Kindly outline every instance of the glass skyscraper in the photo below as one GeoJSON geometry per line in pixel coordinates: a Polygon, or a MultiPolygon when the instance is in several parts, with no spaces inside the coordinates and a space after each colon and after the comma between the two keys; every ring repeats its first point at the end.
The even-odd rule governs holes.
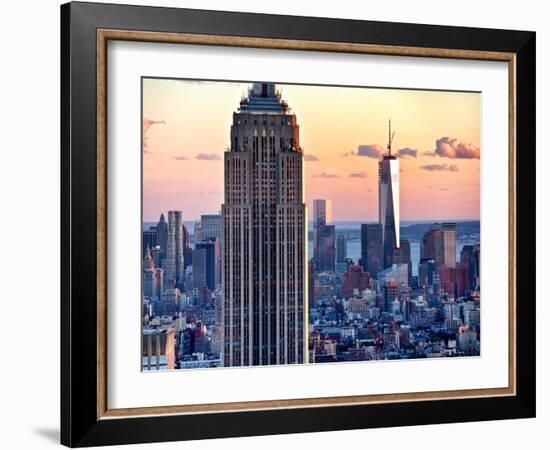
{"type": "Polygon", "coordinates": [[[394,249],[400,247],[400,229],[399,176],[399,162],[395,156],[391,155],[391,145],[388,145],[389,152],[379,162],[379,222],[381,226],[383,259],[383,267],[386,268],[392,266],[394,249]]]}

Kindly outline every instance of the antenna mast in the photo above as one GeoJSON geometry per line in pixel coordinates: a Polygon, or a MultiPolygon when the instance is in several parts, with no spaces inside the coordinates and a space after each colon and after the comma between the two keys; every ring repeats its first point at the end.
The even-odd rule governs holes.
{"type": "Polygon", "coordinates": [[[391,147],[395,134],[395,130],[392,134],[391,127],[391,119],[389,119],[389,125],[388,140],[388,144],[387,148],[389,153],[389,156],[391,156],[391,147]]]}

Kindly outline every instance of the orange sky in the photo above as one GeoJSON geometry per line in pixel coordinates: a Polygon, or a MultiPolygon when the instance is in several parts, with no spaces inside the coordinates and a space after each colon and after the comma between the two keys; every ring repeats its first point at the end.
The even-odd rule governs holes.
{"type": "MultiPolygon", "coordinates": [[[[479,219],[479,197],[480,94],[468,93],[318,86],[280,85],[282,95],[296,115],[300,129],[300,142],[305,154],[305,194],[310,211],[313,198],[328,198],[333,200],[334,220],[348,221],[377,220],[377,156],[377,151],[386,146],[389,117],[396,132],[392,152],[405,148],[406,157],[400,158],[401,172],[401,220],[428,220],[479,219]]],[[[195,220],[202,214],[217,213],[223,200],[223,153],[229,144],[229,135],[232,116],[249,84],[241,83],[143,79],[144,154],[143,159],[143,213],[145,221],[156,221],[162,210],[177,209],[183,210],[184,220],[195,220]]]]}

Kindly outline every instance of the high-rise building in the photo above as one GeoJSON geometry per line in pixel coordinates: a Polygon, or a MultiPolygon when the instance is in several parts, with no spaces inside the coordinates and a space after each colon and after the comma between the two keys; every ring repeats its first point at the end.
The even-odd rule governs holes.
{"type": "Polygon", "coordinates": [[[190,246],[190,234],[186,225],[184,223],[182,226],[183,252],[184,258],[184,266],[185,270],[188,267],[192,264],[192,249],[190,246]]]}
{"type": "Polygon", "coordinates": [[[463,297],[467,295],[471,287],[469,283],[470,278],[469,275],[469,268],[468,264],[458,263],[455,268],[455,298],[463,297]]]}
{"type": "Polygon", "coordinates": [[[313,199],[313,223],[314,227],[313,250],[315,262],[315,268],[317,272],[330,271],[335,271],[336,245],[336,234],[335,227],[332,223],[332,204],[331,200],[321,199],[313,199]]]}
{"type": "Polygon", "coordinates": [[[372,278],[376,278],[378,273],[383,269],[382,236],[382,229],[380,223],[374,223],[370,224],[361,224],[361,260],[364,271],[368,272],[372,278]]]}
{"type": "Polygon", "coordinates": [[[395,248],[393,254],[393,260],[392,258],[394,264],[406,264],[408,268],[409,286],[412,286],[412,270],[411,249],[409,240],[401,238],[399,248],[395,248]]]}
{"type": "Polygon", "coordinates": [[[314,259],[310,259],[308,263],[308,308],[317,308],[317,303],[315,287],[315,266],[314,259]]]}
{"type": "Polygon", "coordinates": [[[346,299],[352,297],[356,289],[360,293],[369,288],[370,286],[370,277],[369,273],[364,271],[361,265],[356,265],[354,264],[349,266],[343,277],[341,292],[342,297],[346,299]]]}
{"type": "Polygon", "coordinates": [[[318,273],[328,271],[335,272],[336,245],[336,233],[334,225],[325,225],[319,224],[314,232],[314,249],[315,267],[318,273]]]}
{"type": "Polygon", "coordinates": [[[433,259],[438,272],[442,267],[454,268],[456,265],[456,223],[445,223],[441,224],[437,223],[432,225],[422,238],[420,245],[420,259],[423,260],[433,259]]]}
{"type": "Polygon", "coordinates": [[[409,286],[408,267],[406,264],[394,264],[388,268],[378,273],[378,280],[381,286],[383,286],[384,282],[388,280],[395,280],[399,286],[409,286]]]}
{"type": "Polygon", "coordinates": [[[457,342],[458,350],[463,353],[467,355],[475,355],[479,354],[479,343],[476,330],[465,325],[459,327],[457,334],[457,342]]]}
{"type": "Polygon", "coordinates": [[[221,214],[201,215],[201,229],[200,236],[203,241],[213,241],[217,242],[219,248],[217,253],[218,259],[216,265],[218,272],[216,275],[216,280],[221,280],[221,263],[223,243],[223,219],[221,214]]]}
{"type": "Polygon", "coordinates": [[[210,214],[206,215],[201,215],[201,231],[200,236],[202,241],[209,240],[215,240],[218,242],[222,242],[223,222],[223,217],[219,214],[210,214]]]}
{"type": "Polygon", "coordinates": [[[480,245],[479,244],[475,245],[463,245],[460,256],[460,263],[468,266],[468,283],[471,289],[474,289],[475,287],[479,287],[480,267],[480,245]]]}
{"type": "Polygon", "coordinates": [[[183,244],[183,236],[182,211],[168,211],[168,233],[166,259],[166,265],[165,263],[166,273],[167,287],[173,287],[173,286],[184,282],[184,267],[183,244]]]}
{"type": "Polygon", "coordinates": [[[314,229],[322,225],[330,225],[332,222],[332,201],[325,199],[313,199],[313,211],[314,229]]]}
{"type": "Polygon", "coordinates": [[[157,246],[150,249],[151,250],[151,254],[155,265],[155,267],[160,268],[162,267],[162,257],[161,250],[159,245],[157,245],[157,246]]]}
{"type": "Polygon", "coordinates": [[[219,270],[218,266],[219,256],[219,243],[214,239],[212,240],[204,240],[203,242],[196,244],[193,253],[193,287],[200,290],[205,287],[214,292],[219,282],[219,270]]]}
{"type": "Polygon", "coordinates": [[[272,83],[254,83],[246,98],[241,100],[239,111],[233,114],[230,149],[224,154],[224,202],[222,213],[224,219],[223,242],[223,301],[224,335],[222,350],[222,361],[225,366],[240,366],[303,363],[307,362],[307,222],[303,185],[303,153],[299,143],[299,129],[296,118],[272,83]]]}
{"type": "Polygon", "coordinates": [[[162,268],[157,267],[155,270],[154,276],[153,289],[153,298],[157,299],[157,300],[161,299],[162,294],[164,290],[164,272],[162,268]]]}
{"type": "Polygon", "coordinates": [[[166,221],[165,217],[162,212],[159,221],[157,224],[156,231],[157,236],[156,237],[156,243],[160,248],[160,257],[161,261],[166,258],[167,252],[168,230],[168,225],[166,221]]]}
{"type": "Polygon", "coordinates": [[[437,235],[435,250],[435,258],[436,264],[439,264],[443,266],[454,268],[456,265],[456,223],[442,223],[439,232],[437,235]]]}
{"type": "Polygon", "coordinates": [[[179,307],[181,294],[179,288],[168,288],[163,291],[160,301],[160,307],[158,313],[164,315],[173,316],[177,311],[179,307]]]}
{"type": "Polygon", "coordinates": [[[456,298],[455,292],[456,282],[456,268],[454,267],[441,266],[439,270],[440,282],[440,287],[441,291],[450,295],[456,298]]]}
{"type": "Polygon", "coordinates": [[[399,300],[399,294],[400,290],[398,281],[394,279],[383,280],[381,287],[381,291],[383,300],[383,308],[386,312],[390,311],[392,305],[395,300],[399,300]]]}
{"type": "Polygon", "coordinates": [[[347,255],[347,237],[345,232],[336,232],[336,271],[342,273],[346,271],[348,266],[347,255]]]}
{"type": "Polygon", "coordinates": [[[147,247],[151,250],[157,246],[157,228],[154,226],[142,231],[142,257],[145,258],[147,251],[147,247]]]}
{"type": "Polygon", "coordinates": [[[400,244],[400,194],[399,190],[400,178],[399,162],[395,156],[391,154],[391,142],[393,137],[391,134],[391,121],[390,123],[390,135],[388,145],[388,155],[384,155],[379,162],[378,184],[379,192],[379,222],[381,226],[382,238],[383,268],[390,267],[393,263],[393,253],[395,248],[399,248],[400,244]]]}
{"type": "Polygon", "coordinates": [[[194,226],[193,234],[194,238],[194,244],[202,242],[202,234],[201,229],[202,225],[201,221],[195,221],[194,226]]]}
{"type": "Polygon", "coordinates": [[[435,264],[433,259],[425,258],[421,259],[418,265],[418,282],[419,286],[425,289],[434,284],[434,270],[435,264]]]}
{"type": "Polygon", "coordinates": [[[144,371],[159,370],[170,370],[175,369],[175,363],[176,357],[175,353],[176,337],[175,329],[172,327],[157,328],[144,329],[142,335],[142,368],[144,371]]]}
{"type": "Polygon", "coordinates": [[[149,248],[147,248],[145,257],[143,263],[143,296],[158,300],[160,299],[163,291],[163,269],[155,267],[155,264],[149,248]]]}
{"type": "Polygon", "coordinates": [[[154,282],[155,284],[155,268],[152,256],[151,257],[150,247],[146,247],[146,254],[143,263],[143,297],[153,297],[153,293],[155,289],[154,282]]]}

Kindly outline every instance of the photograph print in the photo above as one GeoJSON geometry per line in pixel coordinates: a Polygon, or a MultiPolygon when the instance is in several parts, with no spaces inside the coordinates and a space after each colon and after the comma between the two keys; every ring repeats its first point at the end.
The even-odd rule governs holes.
{"type": "Polygon", "coordinates": [[[260,81],[220,81],[142,77],[142,226],[141,369],[147,371],[352,362],[401,361],[422,358],[480,357],[480,92],[470,92],[288,84],[260,81]]]}

